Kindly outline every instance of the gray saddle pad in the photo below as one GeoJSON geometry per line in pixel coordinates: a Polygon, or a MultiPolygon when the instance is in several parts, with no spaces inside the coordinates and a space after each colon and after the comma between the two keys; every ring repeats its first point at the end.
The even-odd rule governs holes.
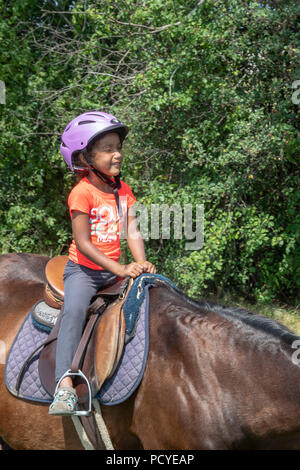
{"type": "MultiPolygon", "coordinates": [[[[96,396],[102,405],[113,405],[118,404],[126,400],[137,388],[143,376],[147,360],[149,344],[149,289],[150,285],[144,287],[144,297],[139,309],[139,314],[134,335],[126,345],[118,366],[112,377],[106,380],[96,396]]],[[[25,319],[19,331],[9,352],[5,368],[5,384],[10,393],[20,398],[42,403],[52,403],[52,397],[46,392],[41,383],[38,371],[38,363],[40,352],[33,356],[24,373],[18,395],[16,388],[17,379],[20,371],[26,360],[34,350],[46,340],[49,334],[38,327],[30,312],[25,319]]]]}

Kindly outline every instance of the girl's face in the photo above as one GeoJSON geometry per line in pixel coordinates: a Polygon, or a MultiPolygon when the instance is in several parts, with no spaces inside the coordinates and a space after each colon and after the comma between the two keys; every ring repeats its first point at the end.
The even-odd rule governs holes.
{"type": "Polygon", "coordinates": [[[108,176],[116,176],[119,174],[121,165],[123,158],[122,150],[122,146],[119,135],[114,132],[110,132],[99,139],[94,145],[92,149],[92,163],[95,168],[108,176]]]}

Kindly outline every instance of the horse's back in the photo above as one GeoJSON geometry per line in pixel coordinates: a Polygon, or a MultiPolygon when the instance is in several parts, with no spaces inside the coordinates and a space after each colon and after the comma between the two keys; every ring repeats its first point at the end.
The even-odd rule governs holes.
{"type": "Polygon", "coordinates": [[[36,283],[45,282],[45,267],[49,259],[49,257],[37,254],[21,253],[9,253],[7,254],[0,255],[0,290],[3,285],[8,285],[9,283],[24,282],[29,282],[36,283]]]}
{"type": "Polygon", "coordinates": [[[0,256],[0,331],[2,340],[5,341],[7,353],[14,338],[26,315],[37,301],[42,298],[45,286],[45,266],[49,258],[41,255],[22,253],[8,253],[0,256]]]}

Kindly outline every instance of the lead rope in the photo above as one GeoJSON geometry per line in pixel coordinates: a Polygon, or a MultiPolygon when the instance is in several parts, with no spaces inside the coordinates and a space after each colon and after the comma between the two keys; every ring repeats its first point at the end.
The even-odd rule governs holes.
{"type": "Polygon", "coordinates": [[[94,398],[93,403],[95,410],[95,417],[98,427],[100,433],[103,441],[107,450],[114,450],[113,444],[112,443],[105,423],[102,414],[100,405],[98,400],[94,398]]]}
{"type": "Polygon", "coordinates": [[[80,439],[81,443],[85,450],[95,450],[91,443],[90,442],[84,429],[82,425],[78,416],[71,416],[72,418],[73,423],[77,433],[80,439]]]}
{"type": "MultiPolygon", "coordinates": [[[[94,399],[93,401],[95,417],[100,434],[106,449],[107,450],[115,450],[112,443],[106,426],[103,418],[100,405],[97,399],[94,399]]],[[[96,450],[91,443],[78,416],[73,415],[72,418],[75,428],[82,444],[85,450],[96,450]]]]}

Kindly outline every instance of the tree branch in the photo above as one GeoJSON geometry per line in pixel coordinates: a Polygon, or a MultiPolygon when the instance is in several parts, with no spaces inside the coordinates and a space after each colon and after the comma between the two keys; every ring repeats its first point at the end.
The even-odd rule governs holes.
{"type": "MultiPolygon", "coordinates": [[[[196,6],[180,21],[162,26],[158,28],[154,28],[150,26],[139,24],[125,22],[119,21],[111,17],[107,17],[107,20],[120,25],[129,26],[137,28],[142,28],[147,29],[148,33],[155,34],[174,26],[178,26],[184,22],[203,4],[205,0],[199,0],[196,6]]],[[[102,16],[102,13],[98,13],[89,11],[76,12],[78,11],[54,11],[41,9],[44,13],[51,14],[59,14],[63,15],[70,14],[72,15],[77,14],[85,15],[87,14],[91,14],[94,16],[102,16]]],[[[137,34],[142,34],[141,32],[137,34]]],[[[67,23],[71,24],[70,22],[67,23]]],[[[65,16],[64,17],[66,20],[65,16]]]]}

